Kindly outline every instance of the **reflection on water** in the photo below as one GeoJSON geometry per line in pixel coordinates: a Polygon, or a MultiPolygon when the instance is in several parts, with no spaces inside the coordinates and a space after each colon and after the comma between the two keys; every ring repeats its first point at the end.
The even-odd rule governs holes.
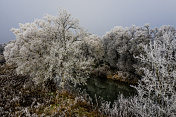
{"type": "Polygon", "coordinates": [[[110,101],[112,102],[117,99],[120,94],[123,94],[125,98],[126,97],[132,96],[136,94],[137,94],[135,89],[132,87],[128,85],[121,82],[115,81],[110,79],[94,78],[89,78],[87,81],[87,86],[84,87],[84,88],[91,98],[95,99],[95,97],[100,98],[101,98],[106,101],[110,101]]]}

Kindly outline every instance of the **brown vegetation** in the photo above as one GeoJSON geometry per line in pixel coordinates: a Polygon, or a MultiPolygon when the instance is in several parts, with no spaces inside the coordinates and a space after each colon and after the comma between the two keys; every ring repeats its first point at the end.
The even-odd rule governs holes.
{"type": "Polygon", "coordinates": [[[138,78],[134,75],[127,73],[129,72],[124,72],[111,69],[109,66],[105,65],[100,67],[99,67],[95,69],[92,71],[92,75],[93,77],[104,78],[115,80],[129,84],[136,85],[138,82],[139,78],[138,78]]]}
{"type": "Polygon", "coordinates": [[[80,116],[93,117],[102,117],[105,115],[100,114],[97,109],[96,109],[89,103],[81,97],[75,95],[70,92],[62,90],[52,90],[49,88],[43,88],[40,86],[36,86],[31,80],[28,76],[24,76],[16,75],[16,73],[14,69],[16,67],[12,66],[8,66],[4,64],[0,66],[0,116],[33,116],[37,115],[42,116],[59,116],[76,117],[80,116]]]}

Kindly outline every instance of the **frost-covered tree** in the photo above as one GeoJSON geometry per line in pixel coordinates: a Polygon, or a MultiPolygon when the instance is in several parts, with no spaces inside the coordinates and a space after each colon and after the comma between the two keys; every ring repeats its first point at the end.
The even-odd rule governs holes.
{"type": "MultiPolygon", "coordinates": [[[[134,97],[130,97],[129,99],[119,98],[113,105],[111,109],[108,102],[103,105],[104,111],[112,116],[128,116],[151,117],[175,117],[176,113],[176,31],[173,27],[169,26],[163,26],[160,28],[151,29],[147,26],[145,26],[145,30],[141,32],[141,28],[131,28],[133,29],[131,34],[135,35],[140,34],[134,38],[138,43],[140,45],[131,44],[135,47],[134,49],[128,48],[133,53],[134,59],[139,60],[142,65],[138,66],[136,70],[141,69],[144,73],[136,88],[138,95],[134,97]],[[141,41],[136,39],[140,38],[138,39],[146,39],[150,41],[144,42],[140,42],[141,41]]],[[[120,27],[121,30],[118,30],[118,33],[112,33],[116,35],[116,38],[112,37],[112,39],[117,39],[118,35],[124,34],[124,30],[120,27]]],[[[126,43],[127,47],[119,47],[122,52],[127,48],[129,43],[126,43]]],[[[112,45],[116,45],[115,42],[111,43],[111,39],[107,47],[112,45]]],[[[111,48],[118,52],[118,47],[113,47],[111,48]]],[[[109,50],[105,48],[105,52],[109,51],[109,50]]],[[[129,40],[134,41],[130,38],[129,40]]],[[[116,43],[123,42],[121,41],[116,43]]]]}
{"type": "Polygon", "coordinates": [[[143,62],[147,64],[151,64],[151,68],[142,68],[144,71],[144,76],[139,84],[136,88],[138,92],[138,96],[137,97],[133,99],[133,106],[134,112],[138,115],[145,117],[162,116],[169,116],[174,117],[176,114],[176,52],[176,32],[174,28],[169,26],[164,26],[159,29],[155,31],[154,40],[151,40],[149,46],[143,45],[144,49],[147,54],[148,55],[144,56],[143,55],[139,57],[142,61],[143,62]]]}
{"type": "Polygon", "coordinates": [[[148,25],[147,25],[143,27],[141,27],[133,26],[128,28],[127,26],[126,28],[120,27],[115,27],[109,32],[104,35],[103,40],[104,49],[105,53],[105,57],[104,60],[112,67],[116,69],[118,70],[116,71],[121,71],[124,73],[128,74],[128,76],[130,76],[134,75],[134,77],[139,77],[137,76],[142,74],[135,72],[139,71],[134,69],[138,69],[140,66],[139,62],[132,56],[136,56],[140,54],[140,53],[144,53],[144,51],[141,46],[141,44],[147,45],[145,44],[149,43],[151,33],[148,25]]]}
{"type": "Polygon", "coordinates": [[[49,79],[55,79],[59,80],[62,84],[66,81],[70,81],[74,83],[85,83],[85,79],[88,77],[89,73],[94,65],[96,59],[101,58],[102,55],[99,52],[102,47],[101,41],[94,35],[89,34],[84,31],[80,28],[78,20],[74,18],[68,13],[64,10],[61,10],[58,16],[54,16],[48,15],[42,19],[38,19],[31,23],[21,24],[19,25],[19,29],[12,29],[12,32],[16,35],[16,40],[8,44],[5,48],[4,55],[7,63],[17,65],[16,70],[18,74],[30,75],[36,83],[42,83],[49,79]],[[95,57],[96,51],[97,53],[95,57]]]}

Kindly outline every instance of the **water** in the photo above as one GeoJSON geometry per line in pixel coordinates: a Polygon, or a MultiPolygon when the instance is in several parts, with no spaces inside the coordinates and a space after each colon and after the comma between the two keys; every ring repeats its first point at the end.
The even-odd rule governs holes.
{"type": "Polygon", "coordinates": [[[82,89],[86,90],[86,91],[89,95],[95,102],[96,98],[106,100],[104,101],[109,101],[114,102],[122,93],[124,97],[127,97],[136,95],[137,93],[135,89],[136,88],[134,88],[127,84],[120,82],[109,79],[97,78],[89,78],[87,81],[87,86],[82,87],[82,89]]]}

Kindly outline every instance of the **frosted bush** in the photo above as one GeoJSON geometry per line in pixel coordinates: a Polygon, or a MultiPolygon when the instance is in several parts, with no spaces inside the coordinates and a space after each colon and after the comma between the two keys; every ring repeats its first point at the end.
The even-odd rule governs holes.
{"type": "Polygon", "coordinates": [[[90,35],[84,38],[85,43],[84,43],[83,47],[84,46],[83,48],[87,48],[87,53],[86,51],[87,55],[89,52],[89,56],[91,56],[95,59],[96,63],[102,60],[104,55],[104,51],[103,44],[101,40],[101,38],[96,35],[92,34],[94,35],[90,35]]]}
{"type": "MultiPolygon", "coordinates": [[[[147,24],[144,28],[134,27],[130,28],[129,30],[121,27],[114,28],[109,34],[108,32],[105,38],[104,36],[105,54],[111,57],[112,53],[107,53],[113,51],[121,54],[122,53],[124,54],[125,51],[133,52],[134,60],[141,61],[141,65],[135,68],[144,72],[142,78],[139,82],[138,86],[135,87],[138,93],[138,95],[128,99],[120,98],[114,103],[111,108],[109,103],[103,103],[101,107],[106,114],[112,116],[125,116],[154,117],[158,116],[167,117],[176,117],[176,32],[174,28],[170,26],[163,26],[160,28],[150,29],[147,24]],[[126,46],[124,47],[116,47],[118,44],[126,46]],[[126,32],[130,30],[130,34],[126,32]],[[125,35],[125,39],[123,36],[121,35],[125,35]]],[[[118,65],[118,63],[115,64],[118,65]]]]}
{"type": "Polygon", "coordinates": [[[176,32],[174,28],[169,26],[164,26],[159,29],[154,31],[156,32],[155,33],[148,46],[147,45],[143,45],[145,52],[147,53],[146,56],[141,55],[140,57],[136,57],[138,58],[143,62],[147,64],[150,64],[152,66],[149,68],[143,67],[144,74],[145,74],[139,84],[136,88],[138,92],[138,96],[134,98],[131,104],[131,108],[137,116],[148,117],[162,116],[167,117],[169,116],[174,117],[176,114],[176,52],[176,36],[175,34],[176,32]]]}
{"type": "Polygon", "coordinates": [[[121,96],[119,96],[117,100],[112,103],[107,101],[106,102],[102,102],[99,111],[105,114],[106,115],[110,116],[111,117],[130,117],[134,116],[133,111],[132,109],[131,111],[131,105],[132,101],[131,98],[125,99],[122,94],[121,96]]]}
{"type": "Polygon", "coordinates": [[[101,41],[97,39],[98,37],[92,35],[85,32],[79,25],[78,20],[71,17],[71,15],[64,10],[61,10],[58,16],[53,16],[47,15],[42,19],[38,19],[31,23],[21,24],[19,25],[19,29],[12,29],[12,32],[16,35],[16,40],[8,44],[5,48],[4,55],[7,63],[17,65],[16,70],[18,74],[30,75],[37,84],[45,81],[49,79],[58,79],[63,85],[67,81],[73,82],[74,84],[79,83],[85,83],[86,79],[89,75],[89,73],[94,65],[95,59],[102,56],[99,53],[101,46],[101,41]],[[99,55],[95,56],[96,51],[99,55]],[[87,45],[85,49],[84,45],[87,45]],[[86,51],[89,50],[89,53],[86,51]]]}
{"type": "Polygon", "coordinates": [[[124,27],[115,27],[110,31],[103,36],[103,43],[104,47],[105,55],[104,61],[109,64],[112,68],[115,68],[117,72],[126,72],[127,75],[132,77],[131,79],[135,78],[139,78],[139,75],[140,77],[142,73],[138,70],[140,68],[141,64],[142,63],[133,57],[134,56],[140,55],[140,53],[146,54],[143,48],[140,46],[143,44],[145,45],[149,43],[151,33],[149,27],[147,25],[143,27],[139,27],[135,26],[123,28],[124,27]]]}

